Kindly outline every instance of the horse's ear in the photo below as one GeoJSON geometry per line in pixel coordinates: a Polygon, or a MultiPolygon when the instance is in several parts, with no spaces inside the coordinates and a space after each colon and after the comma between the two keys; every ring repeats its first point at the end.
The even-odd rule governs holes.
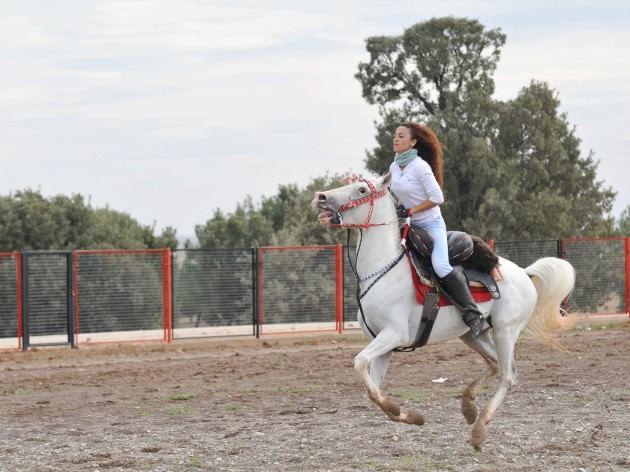
{"type": "Polygon", "coordinates": [[[388,172],[382,177],[382,179],[380,183],[381,188],[387,187],[391,182],[391,174],[392,173],[388,172]]]}

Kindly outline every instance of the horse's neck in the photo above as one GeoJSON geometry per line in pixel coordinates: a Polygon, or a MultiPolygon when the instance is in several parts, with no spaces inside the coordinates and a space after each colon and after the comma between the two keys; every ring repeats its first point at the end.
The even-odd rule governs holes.
{"type": "Polygon", "coordinates": [[[383,267],[394,259],[401,252],[400,241],[400,233],[397,224],[390,224],[383,226],[376,226],[370,227],[363,231],[362,236],[362,240],[357,261],[357,270],[360,276],[364,276],[383,267]]]}

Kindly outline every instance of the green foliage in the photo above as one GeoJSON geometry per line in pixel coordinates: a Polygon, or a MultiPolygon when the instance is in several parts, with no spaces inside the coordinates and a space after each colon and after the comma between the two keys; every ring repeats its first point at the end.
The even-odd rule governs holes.
{"type": "Polygon", "coordinates": [[[177,247],[176,231],[171,227],[165,228],[160,235],[155,235],[155,226],[142,225],[128,214],[107,208],[93,208],[79,193],[71,196],[57,195],[46,199],[39,191],[27,189],[8,196],[0,196],[0,251],[23,250],[115,249],[177,247]]]}
{"type": "Polygon", "coordinates": [[[211,249],[233,247],[249,247],[259,245],[266,245],[270,243],[273,230],[271,221],[264,218],[259,209],[255,207],[250,196],[242,203],[237,205],[235,212],[230,214],[225,214],[219,209],[215,210],[213,217],[203,225],[196,225],[195,230],[200,247],[206,249],[211,249]]]}
{"type": "Polygon", "coordinates": [[[247,325],[252,323],[252,251],[248,249],[219,249],[198,251],[194,250],[174,252],[174,312],[176,328],[185,328],[209,326],[247,325]]]}
{"type": "MultiPolygon", "coordinates": [[[[310,207],[315,191],[341,186],[341,176],[326,176],[313,179],[304,189],[294,184],[280,185],[276,195],[265,197],[256,205],[249,196],[233,213],[224,213],[219,210],[203,225],[197,225],[196,232],[202,251],[188,251],[176,253],[174,269],[176,286],[174,291],[176,327],[220,326],[250,324],[252,317],[251,285],[252,281],[252,253],[248,248],[259,245],[292,245],[335,244],[345,239],[345,232],[331,230],[317,223],[316,211],[310,207]],[[233,248],[230,252],[224,248],[233,248]]],[[[276,252],[265,253],[262,263],[266,275],[264,285],[266,306],[274,305],[265,316],[265,323],[280,323],[289,321],[299,312],[301,321],[329,321],[330,307],[320,307],[322,300],[333,300],[335,287],[330,254],[319,251],[299,253],[299,255],[276,252]],[[302,290],[307,285],[317,289],[302,290]]]]}
{"type": "Polygon", "coordinates": [[[267,245],[288,245],[333,244],[340,242],[343,236],[342,232],[336,232],[322,226],[317,221],[316,212],[309,206],[316,191],[342,186],[342,177],[338,175],[327,175],[313,179],[304,189],[294,184],[280,185],[276,195],[262,198],[260,204],[254,204],[251,197],[247,197],[245,201],[237,205],[235,212],[225,214],[217,208],[212,218],[203,225],[197,225],[195,229],[200,248],[207,249],[262,246],[267,245]]]}
{"type": "Polygon", "coordinates": [[[464,226],[475,228],[486,234],[491,233],[496,239],[512,237],[527,239],[589,235],[611,235],[613,220],[605,215],[610,212],[615,193],[596,180],[597,163],[590,152],[585,158],[580,154],[580,140],[576,136],[565,115],[558,112],[560,104],[557,94],[547,84],[533,81],[529,86],[522,89],[516,99],[500,104],[496,129],[497,133],[493,142],[501,167],[501,186],[497,185],[492,193],[493,199],[480,202],[478,222],[464,220],[464,226]],[[494,223],[499,223],[499,232],[493,229],[494,223]]]}
{"type": "MultiPolygon", "coordinates": [[[[176,231],[170,227],[165,228],[160,235],[156,235],[154,226],[144,226],[127,214],[104,208],[93,208],[81,195],[44,197],[40,192],[26,189],[9,196],[0,196],[0,251],[29,250],[116,249],[177,247],[176,231]]],[[[163,314],[161,306],[161,261],[140,259],[111,261],[99,256],[83,255],[79,260],[82,285],[82,297],[79,306],[79,321],[82,333],[159,328],[163,314]],[[143,290],[138,290],[138,281],[143,283],[143,290]]],[[[29,270],[32,275],[32,289],[38,308],[49,315],[45,321],[32,320],[29,332],[32,336],[64,333],[66,329],[66,280],[67,260],[65,255],[36,253],[29,257],[29,270]]],[[[4,258],[0,265],[0,319],[2,323],[0,336],[16,336],[15,260],[4,258]]]]}
{"type": "Polygon", "coordinates": [[[499,29],[487,30],[476,20],[445,17],[418,23],[409,28],[400,36],[383,36],[367,38],[366,47],[370,55],[370,63],[359,63],[359,71],[356,75],[362,85],[364,98],[371,104],[387,105],[401,100],[411,105],[420,113],[431,116],[448,109],[455,110],[464,103],[480,95],[485,96],[492,94],[494,89],[493,74],[500,55],[500,48],[505,44],[505,36],[499,29]]]}
{"type": "Polygon", "coordinates": [[[168,399],[172,401],[186,401],[194,398],[195,396],[194,394],[182,393],[175,393],[168,396],[168,399]]]}
{"type": "Polygon", "coordinates": [[[619,313],[625,310],[625,272],[624,241],[619,239],[603,239],[591,241],[565,241],[564,248],[565,258],[574,266],[576,273],[576,285],[569,298],[569,308],[571,313],[619,313]]]}
{"type": "Polygon", "coordinates": [[[476,20],[448,17],[434,19],[414,25],[399,36],[369,37],[365,44],[371,60],[359,64],[356,76],[363,88],[363,95],[369,103],[379,105],[380,122],[375,123],[377,147],[367,153],[366,165],[370,171],[385,173],[392,160],[391,144],[394,130],[400,122],[409,120],[423,122],[435,130],[444,147],[445,203],[442,210],[448,226],[495,239],[527,239],[556,238],[565,236],[608,235],[614,231],[612,218],[608,217],[615,194],[596,180],[597,163],[591,153],[581,156],[580,141],[565,115],[559,112],[560,102],[556,92],[545,83],[535,81],[521,90],[515,99],[504,102],[493,99],[494,75],[506,37],[499,29],[488,30],[476,20]]]}
{"type": "Polygon", "coordinates": [[[616,224],[618,233],[623,236],[630,237],[630,205],[628,205],[622,212],[619,219],[616,224]]]}
{"type": "Polygon", "coordinates": [[[99,254],[85,254],[78,257],[79,287],[79,295],[78,299],[80,332],[84,334],[110,332],[125,330],[131,331],[136,330],[158,329],[162,327],[163,312],[162,299],[162,271],[160,255],[142,256],[111,256],[99,254]]]}

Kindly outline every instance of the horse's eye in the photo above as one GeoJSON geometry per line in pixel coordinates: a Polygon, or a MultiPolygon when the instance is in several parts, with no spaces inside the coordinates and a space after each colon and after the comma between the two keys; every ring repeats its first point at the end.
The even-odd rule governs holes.
{"type": "Polygon", "coordinates": [[[366,192],[366,188],[364,187],[360,187],[359,190],[360,193],[365,194],[366,192]]]}

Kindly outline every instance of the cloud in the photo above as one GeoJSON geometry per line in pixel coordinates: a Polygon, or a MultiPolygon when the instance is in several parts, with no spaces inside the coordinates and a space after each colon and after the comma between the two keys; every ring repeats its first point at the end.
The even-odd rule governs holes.
{"type": "MultiPolygon", "coordinates": [[[[618,140],[625,129],[629,94],[628,28],[577,28],[539,18],[542,2],[531,5],[487,1],[401,2],[356,1],[340,2],[241,1],[237,2],[175,1],[62,1],[61,2],[11,2],[0,20],[0,68],[0,104],[6,112],[0,115],[0,139],[3,155],[14,157],[16,166],[29,167],[29,172],[11,172],[0,174],[0,187],[8,190],[41,185],[44,192],[92,194],[94,202],[125,210],[146,223],[171,224],[190,234],[195,223],[202,223],[217,206],[229,211],[249,193],[255,198],[273,193],[279,183],[304,182],[327,171],[362,170],[365,148],[372,148],[376,110],[365,103],[354,75],[358,62],[366,60],[365,37],[382,34],[399,34],[414,22],[457,12],[457,16],[479,17],[489,27],[503,26],[509,37],[497,74],[497,96],[510,99],[533,78],[545,80],[560,91],[560,97],[587,148],[593,148],[602,159],[601,176],[621,189],[619,163],[628,145],[618,140]]],[[[565,2],[544,11],[569,13],[565,2]]],[[[571,15],[592,9],[572,3],[571,15]]]]}

